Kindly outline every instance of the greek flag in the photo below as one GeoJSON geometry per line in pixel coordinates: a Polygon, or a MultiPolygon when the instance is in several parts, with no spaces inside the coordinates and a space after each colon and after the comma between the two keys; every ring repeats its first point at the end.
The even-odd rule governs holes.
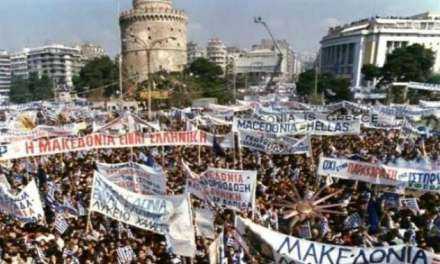
{"type": "Polygon", "coordinates": [[[310,224],[307,220],[307,222],[300,226],[299,229],[299,235],[301,238],[310,239],[312,238],[311,230],[310,228],[310,224]]]}
{"type": "Polygon", "coordinates": [[[37,246],[35,247],[37,255],[37,256],[40,262],[44,263],[48,263],[46,261],[46,257],[43,251],[37,246]]]}
{"type": "Polygon", "coordinates": [[[122,247],[117,249],[118,263],[130,263],[135,257],[135,255],[133,249],[129,246],[125,246],[127,247],[122,247]]]}
{"type": "Polygon", "coordinates": [[[344,228],[348,230],[355,229],[361,226],[363,221],[358,213],[354,213],[347,217],[345,221],[344,222],[344,228]]]}
{"type": "Polygon", "coordinates": [[[55,228],[60,234],[64,234],[64,233],[69,227],[68,223],[67,222],[64,218],[59,215],[57,215],[56,219],[55,217],[55,222],[54,224],[55,228]]]}
{"type": "Polygon", "coordinates": [[[331,231],[329,226],[328,219],[326,218],[322,218],[320,222],[319,223],[320,230],[323,235],[325,235],[329,232],[331,231]]]}
{"type": "Polygon", "coordinates": [[[69,263],[73,264],[80,264],[79,260],[78,259],[74,254],[74,252],[68,249],[64,249],[63,254],[63,259],[66,259],[68,257],[72,258],[72,262],[69,263]]]}

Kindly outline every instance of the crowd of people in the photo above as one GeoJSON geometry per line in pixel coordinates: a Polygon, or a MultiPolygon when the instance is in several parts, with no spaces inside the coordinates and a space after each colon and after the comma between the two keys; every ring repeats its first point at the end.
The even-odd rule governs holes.
{"type": "MultiPolygon", "coordinates": [[[[400,131],[394,130],[362,129],[361,135],[343,136],[321,136],[312,138],[312,155],[271,155],[243,148],[239,150],[227,149],[220,155],[209,146],[197,147],[186,146],[170,147],[109,149],[67,153],[14,160],[3,166],[2,170],[12,189],[18,192],[34,178],[37,182],[44,205],[45,221],[34,223],[24,223],[8,215],[0,214],[0,259],[8,263],[118,263],[117,249],[128,246],[132,247],[135,257],[131,263],[209,263],[208,248],[213,239],[197,236],[196,241],[197,251],[194,259],[173,255],[164,236],[126,225],[96,213],[89,214],[87,210],[90,200],[90,193],[96,162],[117,163],[131,161],[140,162],[140,153],[153,156],[156,163],[162,167],[167,178],[167,195],[183,194],[187,175],[183,171],[181,160],[189,164],[194,172],[201,173],[209,167],[250,170],[257,170],[256,206],[254,211],[234,211],[223,208],[211,208],[215,212],[215,228],[217,233],[224,232],[225,256],[229,263],[267,263],[265,259],[254,251],[245,251],[238,240],[234,226],[234,217],[238,215],[252,219],[256,223],[277,231],[297,237],[303,236],[298,227],[305,221],[293,221],[284,218],[287,209],[280,205],[293,199],[296,189],[301,197],[311,197],[321,190],[321,196],[336,194],[326,202],[341,205],[335,209],[343,214],[324,213],[324,217],[307,219],[311,233],[307,239],[330,244],[363,247],[372,247],[409,244],[434,253],[440,253],[440,193],[430,192],[403,192],[394,188],[349,180],[334,179],[317,175],[317,166],[320,156],[343,158],[373,163],[396,164],[434,169],[440,164],[440,141],[436,138],[408,137],[400,131]],[[390,202],[389,195],[417,198],[419,211],[390,202]],[[361,225],[349,229],[344,223],[347,216],[358,213],[362,221],[361,225]],[[61,213],[67,221],[68,227],[61,235],[55,227],[56,218],[61,213]]],[[[166,125],[168,130],[186,130],[186,122],[169,116],[161,118],[161,122],[166,125]]],[[[217,135],[226,134],[231,129],[226,126],[206,127],[217,135]]],[[[210,204],[191,196],[193,208],[210,208],[210,204]]]]}

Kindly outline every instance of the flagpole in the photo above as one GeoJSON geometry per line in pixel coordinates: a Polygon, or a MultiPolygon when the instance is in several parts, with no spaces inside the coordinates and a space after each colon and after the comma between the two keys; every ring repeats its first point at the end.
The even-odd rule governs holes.
{"type": "MultiPolygon", "coordinates": [[[[243,170],[243,164],[242,149],[240,145],[240,140],[237,140],[238,141],[239,155],[240,169],[243,170]]],[[[236,132],[236,135],[238,139],[240,138],[240,136],[238,132],[236,132]]]]}
{"type": "Polygon", "coordinates": [[[91,215],[92,211],[91,210],[92,204],[92,200],[94,196],[94,188],[96,179],[96,175],[94,175],[92,183],[92,189],[90,199],[88,211],[86,226],[86,233],[89,233],[91,225],[91,215]]]}

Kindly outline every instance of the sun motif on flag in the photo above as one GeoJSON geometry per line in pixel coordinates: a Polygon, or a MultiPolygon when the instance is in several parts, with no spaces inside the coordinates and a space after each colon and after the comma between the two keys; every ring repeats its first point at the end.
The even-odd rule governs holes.
{"type": "Polygon", "coordinates": [[[323,197],[319,197],[320,195],[327,187],[322,188],[311,197],[309,198],[301,196],[295,186],[291,186],[293,187],[294,197],[292,197],[293,202],[291,201],[285,201],[281,203],[275,205],[278,207],[289,209],[287,210],[283,217],[286,220],[292,219],[293,223],[301,222],[308,219],[319,218],[324,218],[324,214],[332,214],[345,215],[343,211],[333,210],[337,207],[347,206],[343,203],[333,204],[322,204],[327,200],[341,193],[344,190],[340,190],[334,193],[329,194],[323,197]]]}

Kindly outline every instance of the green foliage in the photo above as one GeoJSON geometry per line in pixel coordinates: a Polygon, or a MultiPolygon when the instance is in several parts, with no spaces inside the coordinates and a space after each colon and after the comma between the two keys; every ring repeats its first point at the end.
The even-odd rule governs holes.
{"type": "Polygon", "coordinates": [[[440,74],[434,74],[428,79],[427,83],[438,84],[440,84],[440,74]]]}
{"type": "Polygon", "coordinates": [[[388,84],[395,82],[408,82],[412,81],[419,82],[426,82],[431,75],[432,66],[434,65],[435,57],[434,52],[430,49],[428,49],[421,45],[417,44],[413,44],[413,45],[396,49],[392,53],[388,54],[386,61],[382,69],[382,78],[380,82],[381,85],[388,84]]]}
{"type": "Polygon", "coordinates": [[[334,102],[351,99],[350,82],[347,78],[335,77],[334,75],[325,73],[326,74],[320,74],[319,73],[317,77],[313,69],[300,74],[296,86],[297,94],[301,96],[307,96],[310,100],[315,101],[319,98],[319,95],[324,94],[326,100],[330,102],[334,102]],[[318,81],[317,88],[317,94],[315,96],[315,81],[316,77],[318,81]]]}
{"type": "Polygon", "coordinates": [[[364,75],[364,79],[367,81],[371,81],[375,79],[380,77],[382,72],[381,73],[382,69],[381,68],[375,65],[371,64],[364,64],[362,68],[362,74],[364,75]]]}
{"type": "Polygon", "coordinates": [[[117,63],[116,63],[107,56],[97,58],[87,63],[80,71],[79,76],[75,76],[73,79],[74,86],[76,91],[81,94],[85,92],[86,88],[93,89],[101,87],[105,87],[104,90],[104,96],[109,97],[115,95],[118,90],[118,79],[119,81],[118,67],[117,63]]]}
{"type": "Polygon", "coordinates": [[[11,80],[10,94],[10,98],[11,102],[18,103],[23,103],[27,102],[32,101],[32,97],[33,97],[29,90],[28,83],[28,81],[20,77],[13,77],[12,82],[11,80]]]}
{"type": "Polygon", "coordinates": [[[44,75],[40,78],[36,72],[30,73],[28,80],[20,77],[15,77],[12,79],[10,91],[10,100],[15,103],[23,103],[33,101],[44,100],[48,100],[53,99],[54,95],[53,88],[53,83],[51,79],[46,75],[44,75]]]}
{"type": "Polygon", "coordinates": [[[204,58],[199,58],[192,63],[185,72],[187,76],[186,78],[187,86],[190,89],[197,91],[197,97],[193,98],[194,99],[201,97],[213,97],[218,99],[219,103],[226,103],[230,102],[233,98],[232,90],[226,88],[226,82],[223,77],[223,72],[221,67],[215,64],[204,58]]]}
{"type": "Polygon", "coordinates": [[[204,58],[199,58],[192,62],[191,64],[187,70],[187,72],[192,74],[196,77],[203,80],[208,81],[215,81],[220,78],[223,74],[223,71],[221,67],[209,61],[208,59],[204,58]]]}

